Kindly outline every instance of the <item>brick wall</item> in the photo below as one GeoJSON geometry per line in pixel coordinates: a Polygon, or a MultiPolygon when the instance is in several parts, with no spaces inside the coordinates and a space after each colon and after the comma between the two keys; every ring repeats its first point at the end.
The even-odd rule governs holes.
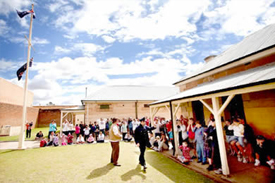
{"type": "MultiPolygon", "coordinates": [[[[121,119],[122,118],[126,118],[131,117],[136,118],[135,103],[134,101],[129,102],[125,101],[121,101],[117,102],[93,103],[86,104],[85,108],[86,120],[88,120],[88,124],[90,121],[92,122],[100,118],[109,118],[116,117],[121,119]],[[103,104],[109,104],[111,108],[107,109],[100,109],[100,105],[102,105],[103,104]]],[[[137,108],[138,118],[142,118],[142,117],[146,116],[150,117],[150,108],[148,107],[144,107],[144,104],[149,104],[153,102],[154,101],[149,101],[145,102],[138,102],[137,104],[137,108]]],[[[170,119],[170,112],[165,108],[164,108],[159,110],[159,112],[155,115],[158,116],[165,117],[166,119],[170,119]]]]}
{"type": "MultiPolygon", "coordinates": [[[[21,126],[22,124],[22,117],[23,107],[19,105],[16,105],[4,103],[0,103],[0,126],[5,125],[17,126],[21,126]]],[[[26,118],[28,122],[32,121],[34,124],[35,127],[37,121],[38,115],[38,109],[31,107],[27,107],[27,116],[26,118]]]]}
{"type": "Polygon", "coordinates": [[[60,121],[61,113],[60,109],[39,109],[38,123],[38,127],[48,127],[51,121],[51,120],[55,120],[58,127],[59,125],[60,127],[60,121]]]}

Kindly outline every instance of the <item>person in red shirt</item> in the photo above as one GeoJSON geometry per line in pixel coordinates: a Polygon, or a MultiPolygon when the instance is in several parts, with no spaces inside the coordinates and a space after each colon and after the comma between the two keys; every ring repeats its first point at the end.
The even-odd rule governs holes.
{"type": "Polygon", "coordinates": [[[26,138],[30,138],[31,136],[31,129],[32,125],[31,127],[30,123],[26,123],[26,138]]]}
{"type": "Polygon", "coordinates": [[[66,135],[66,138],[69,146],[70,145],[73,143],[73,134],[72,136],[70,132],[67,137],[66,135]]]}
{"type": "Polygon", "coordinates": [[[48,145],[47,144],[46,138],[43,138],[40,142],[40,147],[44,147],[48,145]]]}
{"type": "Polygon", "coordinates": [[[187,164],[189,163],[191,158],[190,155],[190,147],[189,149],[188,145],[186,141],[183,141],[181,146],[179,146],[179,149],[183,150],[182,151],[182,156],[178,156],[178,158],[182,163],[187,164]]]}

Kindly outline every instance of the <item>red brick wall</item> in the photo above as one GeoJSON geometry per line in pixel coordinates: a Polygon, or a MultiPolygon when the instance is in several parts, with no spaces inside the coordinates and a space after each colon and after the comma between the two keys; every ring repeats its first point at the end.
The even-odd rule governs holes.
{"type": "MultiPolygon", "coordinates": [[[[17,126],[21,126],[22,124],[22,117],[23,107],[19,105],[16,105],[4,103],[0,103],[0,126],[5,125],[17,126]]],[[[31,107],[27,107],[27,115],[26,120],[30,122],[32,121],[34,123],[34,127],[36,125],[38,116],[38,109],[31,107]]]]}
{"type": "Polygon", "coordinates": [[[60,109],[39,109],[38,123],[38,127],[48,127],[51,121],[51,120],[55,120],[58,127],[59,125],[60,127],[60,121],[61,113],[60,109]]]}

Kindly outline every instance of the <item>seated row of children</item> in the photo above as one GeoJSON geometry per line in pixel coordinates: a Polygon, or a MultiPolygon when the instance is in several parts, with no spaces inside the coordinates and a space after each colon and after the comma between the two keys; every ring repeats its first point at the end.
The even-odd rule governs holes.
{"type": "Polygon", "coordinates": [[[168,150],[169,148],[168,140],[166,136],[162,131],[161,134],[161,138],[160,136],[156,136],[156,137],[155,139],[153,133],[149,133],[149,141],[151,145],[151,148],[155,150],[155,151],[159,151],[160,152],[164,150],[168,150]]]}
{"type": "Polygon", "coordinates": [[[237,160],[244,163],[253,162],[255,158],[255,161],[254,165],[258,167],[261,163],[269,165],[271,169],[274,169],[275,149],[275,141],[265,139],[262,135],[257,135],[256,140],[252,129],[248,124],[245,123],[243,119],[239,118],[234,118],[232,123],[226,120],[226,124],[224,128],[226,135],[226,140],[229,144],[231,155],[237,155],[237,160]]]}
{"type": "MultiPolygon", "coordinates": [[[[47,142],[47,138],[43,138],[40,142],[40,147],[51,146],[59,146],[59,138],[61,141],[61,145],[71,145],[73,144],[73,140],[74,136],[70,133],[67,135],[66,136],[63,132],[62,136],[60,136],[60,138],[58,133],[51,132],[51,133],[47,142]]],[[[75,144],[84,144],[85,142],[88,143],[93,143],[95,142],[100,143],[104,143],[105,141],[105,137],[103,133],[101,132],[100,132],[97,138],[97,140],[96,141],[91,133],[88,138],[85,138],[80,134],[77,138],[75,142],[75,144]]]]}

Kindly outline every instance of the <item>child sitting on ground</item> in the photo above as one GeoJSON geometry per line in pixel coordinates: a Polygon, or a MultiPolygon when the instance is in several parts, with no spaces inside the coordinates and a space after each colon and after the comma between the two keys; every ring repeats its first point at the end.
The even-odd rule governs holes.
{"type": "Polygon", "coordinates": [[[53,138],[53,145],[56,146],[54,147],[59,146],[59,134],[57,133],[53,138]]]}
{"type": "Polygon", "coordinates": [[[83,137],[80,133],[79,136],[77,139],[76,144],[84,144],[85,142],[83,137]]]}
{"type": "Polygon", "coordinates": [[[182,156],[179,155],[178,158],[181,162],[185,164],[189,164],[191,158],[190,155],[190,148],[188,147],[188,143],[185,141],[183,141],[181,146],[179,146],[179,149],[183,150],[182,151],[182,156]]]}
{"type": "Polygon", "coordinates": [[[46,147],[47,145],[47,143],[46,138],[43,138],[40,142],[40,147],[46,147]]]}
{"type": "Polygon", "coordinates": [[[63,133],[61,137],[61,143],[62,147],[63,145],[67,145],[67,143],[65,141],[66,135],[63,133]]]}
{"type": "Polygon", "coordinates": [[[131,137],[129,130],[125,136],[125,141],[126,141],[130,142],[132,139],[132,135],[131,137]]]}
{"type": "Polygon", "coordinates": [[[97,139],[97,143],[104,143],[105,136],[104,135],[102,132],[103,131],[100,131],[97,139]]]}
{"type": "Polygon", "coordinates": [[[73,143],[73,134],[72,136],[70,132],[67,137],[66,135],[66,138],[69,146],[70,145],[73,143]]]}
{"type": "Polygon", "coordinates": [[[87,138],[87,143],[93,143],[94,141],[93,135],[91,134],[90,133],[88,140],[87,138]]]}

